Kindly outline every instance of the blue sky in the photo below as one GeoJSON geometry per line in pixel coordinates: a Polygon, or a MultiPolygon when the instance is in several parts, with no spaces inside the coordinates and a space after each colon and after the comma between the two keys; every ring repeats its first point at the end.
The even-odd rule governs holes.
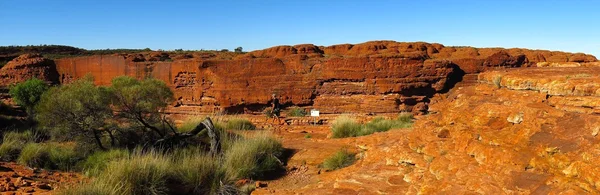
{"type": "Polygon", "coordinates": [[[93,49],[118,48],[187,49],[231,49],[240,46],[249,51],[279,45],[292,45],[304,43],[327,45],[346,43],[359,43],[372,40],[418,41],[435,42],[450,46],[503,47],[515,47],[589,53],[600,57],[600,2],[592,0],[577,0],[565,1],[551,0],[529,1],[505,0],[501,1],[467,0],[442,1],[386,0],[373,1],[335,0],[279,0],[208,1],[108,0],[97,1],[75,0],[0,0],[0,45],[58,44],[93,49]]]}

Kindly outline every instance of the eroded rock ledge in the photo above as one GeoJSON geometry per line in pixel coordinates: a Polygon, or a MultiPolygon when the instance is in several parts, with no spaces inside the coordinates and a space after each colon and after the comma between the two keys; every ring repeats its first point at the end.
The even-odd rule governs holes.
{"type": "Polygon", "coordinates": [[[528,90],[537,91],[547,96],[547,103],[554,107],[568,111],[591,114],[600,114],[600,67],[547,67],[543,68],[520,69],[510,70],[484,72],[479,75],[479,81],[497,86],[498,87],[514,90],[528,90]]]}
{"type": "MultiPolygon", "coordinates": [[[[535,66],[542,62],[555,63],[595,63],[597,59],[590,55],[537,50],[492,48],[446,47],[442,45],[419,42],[411,43],[402,43],[390,41],[374,41],[355,45],[349,44],[336,45],[325,47],[308,44],[292,46],[279,46],[244,54],[228,53],[184,53],[150,52],[135,54],[120,54],[59,59],[54,61],[43,59],[45,66],[32,66],[40,62],[30,63],[32,68],[16,69],[8,65],[0,70],[1,85],[7,85],[40,75],[35,67],[55,68],[56,72],[48,71],[48,75],[42,78],[54,83],[66,83],[90,73],[94,76],[97,84],[107,85],[115,76],[126,75],[138,78],[154,77],[165,81],[175,92],[178,107],[170,108],[172,112],[194,114],[219,110],[235,113],[261,110],[268,102],[272,93],[279,94],[286,105],[312,106],[319,109],[324,113],[358,112],[367,113],[398,112],[403,111],[422,112],[426,111],[429,100],[434,94],[447,91],[460,81],[464,74],[478,73],[485,70],[509,67],[524,67],[535,66]]],[[[19,59],[32,57],[24,56],[19,59]]]]}

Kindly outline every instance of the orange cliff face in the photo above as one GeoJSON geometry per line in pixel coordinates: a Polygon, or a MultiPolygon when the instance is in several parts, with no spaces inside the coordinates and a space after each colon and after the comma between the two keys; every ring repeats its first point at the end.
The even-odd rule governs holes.
{"type": "MultiPolygon", "coordinates": [[[[374,41],[355,45],[346,44],[321,47],[309,44],[290,46],[279,46],[243,54],[224,53],[216,54],[208,52],[188,54],[156,52],[122,55],[107,55],[58,59],[42,65],[49,70],[55,67],[56,73],[49,71],[49,75],[41,78],[55,83],[67,83],[89,73],[93,75],[97,84],[106,85],[116,76],[127,75],[140,79],[150,77],[165,81],[173,90],[182,112],[208,112],[220,110],[236,113],[247,111],[259,111],[267,105],[272,93],[280,95],[283,103],[288,105],[312,106],[324,113],[338,113],[349,112],[374,113],[407,111],[418,112],[426,111],[429,100],[436,93],[448,90],[461,79],[464,74],[476,73],[493,68],[533,66],[546,62],[583,64],[598,61],[595,57],[589,55],[535,50],[488,48],[482,49],[467,47],[446,47],[440,44],[418,43],[402,43],[390,41],[374,41]]],[[[39,76],[36,66],[26,66],[18,71],[8,65],[0,70],[1,86],[39,76]]]]}

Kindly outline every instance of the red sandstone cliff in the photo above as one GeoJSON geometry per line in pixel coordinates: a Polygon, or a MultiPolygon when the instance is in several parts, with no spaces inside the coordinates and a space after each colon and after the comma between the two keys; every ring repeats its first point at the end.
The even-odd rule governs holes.
{"type": "MultiPolygon", "coordinates": [[[[244,55],[217,55],[208,53],[174,54],[157,52],[123,55],[108,55],[59,59],[45,67],[56,67],[57,73],[42,78],[48,80],[57,79],[59,83],[65,83],[91,73],[99,84],[107,85],[114,76],[127,75],[138,78],[152,77],[163,80],[174,90],[176,97],[184,106],[178,109],[183,111],[208,112],[218,109],[224,109],[231,112],[241,112],[245,110],[260,111],[268,102],[272,93],[282,96],[282,101],[287,104],[304,105],[311,105],[326,113],[357,112],[381,112],[422,111],[427,109],[428,98],[439,92],[447,90],[460,80],[463,74],[476,73],[493,68],[508,67],[537,66],[540,62],[582,64],[598,61],[595,57],[590,55],[536,50],[516,49],[457,47],[446,47],[440,44],[417,43],[402,43],[390,41],[375,41],[354,45],[346,44],[323,47],[308,44],[292,46],[279,46],[251,52],[244,55]]],[[[31,77],[31,73],[15,71],[8,65],[0,70],[0,77],[12,80],[3,79],[0,84],[4,85],[31,77]]],[[[34,68],[29,72],[37,72],[34,68]]]]}

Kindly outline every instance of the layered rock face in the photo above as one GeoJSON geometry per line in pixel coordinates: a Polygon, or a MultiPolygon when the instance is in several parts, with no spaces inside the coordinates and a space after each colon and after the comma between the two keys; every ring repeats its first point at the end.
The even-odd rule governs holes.
{"type": "Polygon", "coordinates": [[[434,94],[448,90],[461,80],[463,74],[476,73],[490,69],[507,67],[535,66],[541,62],[557,62],[589,63],[597,61],[594,56],[558,52],[492,48],[480,49],[468,47],[446,47],[440,44],[418,43],[402,43],[390,41],[376,41],[355,45],[347,44],[322,47],[308,44],[292,46],[279,46],[243,54],[217,55],[209,53],[179,54],[157,52],[123,55],[112,55],[70,58],[55,60],[59,83],[66,83],[91,73],[99,84],[106,85],[116,76],[126,75],[141,79],[151,77],[163,80],[174,90],[179,107],[170,109],[171,111],[185,113],[210,112],[217,110],[224,110],[230,113],[239,113],[249,111],[259,111],[267,105],[272,93],[278,94],[285,105],[311,106],[327,113],[359,112],[366,113],[397,112],[404,111],[421,112],[426,111],[429,100],[434,94]]]}

